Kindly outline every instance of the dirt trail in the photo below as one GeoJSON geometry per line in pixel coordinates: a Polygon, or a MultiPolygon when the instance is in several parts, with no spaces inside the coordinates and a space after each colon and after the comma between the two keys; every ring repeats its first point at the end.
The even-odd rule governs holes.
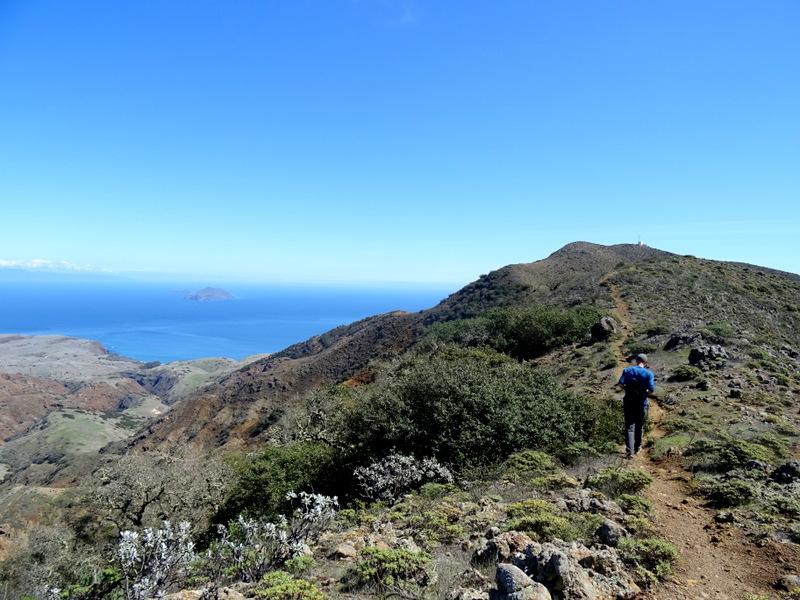
{"type": "MultiPolygon", "coordinates": [[[[653,600],[683,600],[687,599],[742,600],[749,594],[759,594],[771,598],[779,598],[773,586],[780,576],[800,568],[800,554],[796,545],[769,543],[761,548],[746,540],[740,530],[731,524],[721,524],[714,521],[719,511],[705,507],[701,498],[691,495],[690,482],[691,476],[674,457],[654,461],[650,456],[652,441],[666,434],[660,426],[665,412],[656,399],[651,405],[649,416],[651,425],[643,451],[632,459],[632,466],[653,475],[653,482],[643,494],[654,503],[653,523],[659,535],[676,546],[680,554],[680,559],[670,579],[643,596],[653,600]]],[[[618,359],[618,377],[628,362],[622,351],[625,339],[633,330],[628,313],[628,306],[620,296],[617,287],[611,283],[610,290],[616,305],[615,315],[624,334],[612,344],[618,359]]]]}

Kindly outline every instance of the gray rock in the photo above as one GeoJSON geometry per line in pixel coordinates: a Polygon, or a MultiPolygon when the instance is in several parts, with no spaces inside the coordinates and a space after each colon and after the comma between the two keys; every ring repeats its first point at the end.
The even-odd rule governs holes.
{"type": "Polygon", "coordinates": [[[534,542],[529,536],[519,532],[513,531],[497,534],[490,530],[492,536],[483,547],[477,549],[473,556],[473,564],[490,564],[498,562],[503,562],[507,563],[512,562],[515,556],[525,551],[526,547],[534,542]]]}
{"type": "Polygon", "coordinates": [[[618,326],[615,320],[610,317],[606,316],[601,318],[599,322],[592,325],[590,331],[592,342],[599,342],[608,340],[610,337],[618,331],[618,326]]]}
{"type": "Polygon", "coordinates": [[[782,590],[791,592],[799,588],[800,588],[800,575],[792,574],[788,574],[780,577],[776,585],[777,588],[782,590]]]}
{"type": "Polygon", "coordinates": [[[568,543],[555,539],[552,543],[535,543],[528,547],[525,553],[515,563],[534,580],[543,583],[556,598],[571,598],[587,600],[629,600],[635,598],[641,591],[625,568],[615,549],[608,547],[590,549],[576,542],[568,543]]]}
{"type": "Polygon", "coordinates": [[[784,484],[789,484],[795,482],[800,481],[800,461],[792,460],[776,468],[770,476],[776,482],[784,484]]]}
{"type": "Polygon", "coordinates": [[[707,361],[711,361],[726,360],[731,358],[730,354],[723,346],[716,344],[698,344],[690,350],[688,359],[689,363],[695,365],[707,361]]]}
{"type": "Polygon", "coordinates": [[[616,547],[620,539],[629,535],[628,531],[621,525],[614,521],[606,518],[594,533],[602,543],[612,547],[616,547]]]}
{"type": "Polygon", "coordinates": [[[506,563],[501,563],[497,565],[496,574],[496,582],[498,590],[506,594],[511,594],[529,586],[533,585],[534,581],[518,567],[512,564],[506,563]]]}
{"type": "Polygon", "coordinates": [[[551,600],[551,596],[547,588],[540,583],[534,581],[519,568],[514,565],[506,563],[500,563],[497,568],[496,575],[497,590],[490,590],[490,600],[551,600]]]}

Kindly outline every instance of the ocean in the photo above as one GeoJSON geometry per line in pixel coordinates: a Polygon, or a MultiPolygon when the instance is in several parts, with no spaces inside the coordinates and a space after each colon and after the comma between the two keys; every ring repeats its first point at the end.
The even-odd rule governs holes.
{"type": "Polygon", "coordinates": [[[239,360],[253,354],[275,352],[341,325],[393,310],[418,311],[434,306],[456,289],[434,288],[366,288],[287,285],[235,285],[223,286],[237,299],[206,302],[185,300],[184,296],[205,286],[176,285],[167,283],[14,281],[0,283],[0,333],[45,335],[57,334],[99,341],[111,352],[143,361],[169,362],[209,357],[225,357],[239,360]]]}

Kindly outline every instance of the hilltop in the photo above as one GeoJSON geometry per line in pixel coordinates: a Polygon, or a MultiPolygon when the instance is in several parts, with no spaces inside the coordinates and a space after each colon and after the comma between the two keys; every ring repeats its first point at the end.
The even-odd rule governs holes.
{"type": "MultiPolygon", "coordinates": [[[[180,387],[175,365],[140,365],[125,377],[161,400],[165,410],[131,435],[111,439],[95,460],[88,453],[45,456],[32,465],[19,464],[0,490],[3,531],[22,532],[17,494],[26,489],[59,495],[66,512],[40,499],[38,517],[61,523],[68,538],[112,542],[107,531],[156,525],[164,518],[190,518],[199,528],[243,514],[270,520],[289,507],[283,494],[290,489],[338,495],[347,506],[334,529],[308,539],[317,566],[294,572],[334,598],[381,597],[380,587],[358,588],[351,569],[364,564],[369,552],[427,552],[438,575],[437,583],[417,571],[413,581],[387,590],[408,598],[488,599],[497,561],[517,564],[554,598],[643,596],[656,599],[780,597],[774,585],[797,586],[800,531],[800,418],[796,410],[800,384],[800,276],[761,267],[682,256],[640,245],[603,246],[577,241],[538,261],[507,266],[487,274],[425,311],[379,314],[242,364],[206,370],[202,384],[180,387]],[[623,366],[638,352],[647,352],[658,381],[646,454],[626,464],[619,453],[619,395],[612,389],[623,366]],[[401,471],[415,473],[414,460],[429,460],[429,486],[389,493],[367,484],[367,474],[412,454],[401,471]],[[565,570],[557,577],[525,551],[526,544],[542,557],[558,554],[565,570]],[[445,484],[447,471],[458,476],[459,485],[445,484]],[[676,563],[670,541],[684,558],[676,563]]],[[[43,372],[7,376],[44,377],[43,372]]]]}

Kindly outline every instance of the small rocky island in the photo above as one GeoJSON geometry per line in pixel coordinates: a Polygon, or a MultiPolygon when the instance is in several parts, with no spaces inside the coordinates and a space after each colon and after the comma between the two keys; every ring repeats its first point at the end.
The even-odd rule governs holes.
{"type": "Polygon", "coordinates": [[[185,300],[202,301],[216,301],[234,299],[235,297],[229,292],[219,288],[207,287],[203,289],[183,296],[185,300]]]}

